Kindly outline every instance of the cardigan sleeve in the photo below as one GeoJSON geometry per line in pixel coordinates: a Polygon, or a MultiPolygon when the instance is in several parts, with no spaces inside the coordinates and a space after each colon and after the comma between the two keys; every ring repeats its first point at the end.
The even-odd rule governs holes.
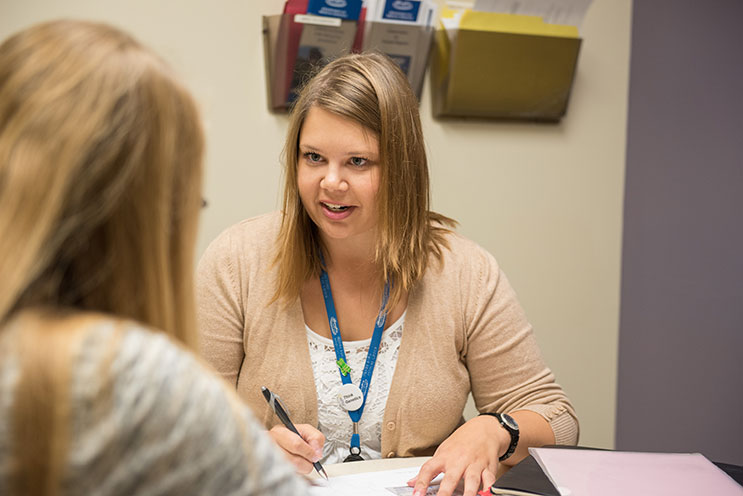
{"type": "Polygon", "coordinates": [[[493,257],[482,248],[477,247],[477,253],[466,258],[464,270],[460,274],[462,287],[469,287],[469,294],[465,301],[465,361],[470,376],[472,392],[479,412],[513,412],[519,410],[530,410],[545,418],[553,430],[556,444],[576,444],[578,439],[578,421],[573,407],[560,386],[555,381],[554,375],[544,362],[531,327],[517,299],[514,291],[493,257]]]}
{"type": "Polygon", "coordinates": [[[243,334],[244,328],[244,309],[242,292],[238,280],[237,255],[233,234],[228,230],[223,233],[209,245],[198,265],[196,275],[197,320],[199,333],[199,349],[201,356],[217,370],[228,383],[236,386],[239,374],[245,355],[243,334]]]}

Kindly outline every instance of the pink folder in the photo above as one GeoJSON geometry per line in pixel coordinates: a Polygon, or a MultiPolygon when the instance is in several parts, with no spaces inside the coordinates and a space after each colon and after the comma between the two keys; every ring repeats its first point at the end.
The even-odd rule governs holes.
{"type": "Polygon", "coordinates": [[[641,495],[664,496],[743,496],[743,488],[701,454],[669,453],[651,453],[545,448],[529,448],[530,452],[563,496],[637,496],[641,495]]]}

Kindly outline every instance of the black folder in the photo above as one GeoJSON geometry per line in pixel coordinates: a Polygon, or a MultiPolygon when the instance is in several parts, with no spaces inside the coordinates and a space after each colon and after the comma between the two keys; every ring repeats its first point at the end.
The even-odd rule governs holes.
{"type": "Polygon", "coordinates": [[[560,493],[543,471],[536,460],[530,455],[514,466],[507,472],[495,481],[490,490],[492,494],[499,495],[528,496],[536,495],[543,496],[560,496],[560,493]]]}

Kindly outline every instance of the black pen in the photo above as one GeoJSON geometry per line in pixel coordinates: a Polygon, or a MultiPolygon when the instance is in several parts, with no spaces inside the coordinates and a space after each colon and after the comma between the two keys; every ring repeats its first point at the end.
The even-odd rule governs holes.
{"type": "MultiPolygon", "coordinates": [[[[282,403],[279,396],[275,394],[265,387],[261,387],[262,392],[268,404],[284,425],[288,429],[301,437],[301,435],[296,428],[290,419],[287,412],[282,403]]],[[[319,461],[312,464],[320,476],[321,474],[327,481],[328,477],[319,461]]]]}

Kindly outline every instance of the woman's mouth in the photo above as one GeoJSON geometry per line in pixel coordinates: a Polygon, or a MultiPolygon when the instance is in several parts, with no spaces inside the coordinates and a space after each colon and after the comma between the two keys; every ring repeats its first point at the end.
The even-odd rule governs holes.
{"type": "Polygon", "coordinates": [[[331,220],[340,220],[344,219],[349,216],[355,207],[347,205],[332,203],[321,201],[322,210],[327,218],[331,220]]]}
{"type": "Polygon", "coordinates": [[[325,202],[321,202],[322,205],[326,208],[332,212],[342,212],[352,207],[346,205],[329,203],[325,202]]]}

